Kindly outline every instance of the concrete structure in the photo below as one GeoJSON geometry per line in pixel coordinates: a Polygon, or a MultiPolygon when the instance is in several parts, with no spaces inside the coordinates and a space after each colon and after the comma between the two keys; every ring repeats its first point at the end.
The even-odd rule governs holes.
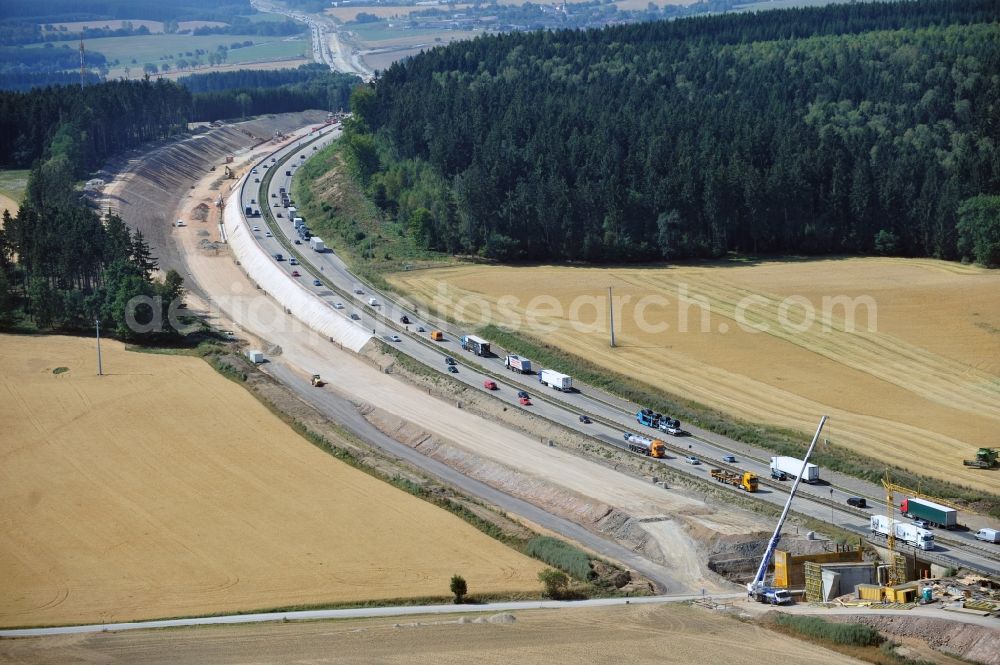
{"type": "Polygon", "coordinates": [[[855,562],[862,562],[862,552],[858,549],[847,549],[839,551],[800,555],[792,555],[786,551],[776,550],[774,557],[774,586],[784,588],[803,588],[805,584],[804,563],[811,562],[818,564],[855,562]]]}

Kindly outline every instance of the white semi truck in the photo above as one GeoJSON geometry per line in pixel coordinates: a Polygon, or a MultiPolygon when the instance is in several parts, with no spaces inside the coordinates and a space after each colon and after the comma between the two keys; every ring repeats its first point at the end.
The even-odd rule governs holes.
{"type": "Polygon", "coordinates": [[[572,377],[547,369],[541,369],[538,375],[539,379],[539,383],[567,393],[572,390],[572,377]]]}
{"type": "MultiPolygon", "coordinates": [[[[932,531],[917,526],[911,523],[893,519],[893,528],[895,539],[906,543],[921,550],[931,550],[935,549],[934,536],[932,531]]],[[[871,530],[873,534],[887,537],[889,533],[889,517],[882,515],[872,515],[871,520],[871,530]]]]}
{"type": "Polygon", "coordinates": [[[508,370],[515,371],[524,374],[532,374],[532,364],[530,360],[516,355],[507,355],[505,361],[505,365],[508,370]]]}
{"type": "MultiPolygon", "coordinates": [[[[781,456],[770,458],[770,468],[772,478],[780,479],[789,478],[796,478],[802,470],[803,460],[796,458],[781,456]]],[[[814,483],[820,480],[819,471],[819,467],[811,463],[807,463],[802,479],[806,483],[814,483]]]]}

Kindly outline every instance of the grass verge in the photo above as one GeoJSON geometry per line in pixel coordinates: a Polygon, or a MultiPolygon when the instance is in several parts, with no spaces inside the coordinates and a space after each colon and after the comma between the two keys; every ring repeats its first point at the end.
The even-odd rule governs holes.
{"type": "Polygon", "coordinates": [[[875,628],[862,624],[840,623],[827,621],[819,617],[794,615],[775,612],[765,615],[761,622],[765,627],[780,633],[801,639],[853,658],[878,665],[933,665],[930,661],[910,659],[896,652],[897,644],[887,640],[875,628]]]}

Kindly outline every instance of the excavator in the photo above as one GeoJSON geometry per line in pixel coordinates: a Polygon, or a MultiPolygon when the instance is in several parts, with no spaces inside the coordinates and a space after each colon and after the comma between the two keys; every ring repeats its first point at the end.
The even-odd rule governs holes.
{"type": "Polygon", "coordinates": [[[823,415],[817,429],[804,457],[801,470],[794,481],[775,530],[769,542],[753,580],[747,584],[748,597],[759,602],[768,602],[775,605],[788,603],[792,600],[789,592],[784,589],[776,589],[765,584],[767,570],[781,536],[781,530],[789,512],[791,504],[805,471],[806,466],[828,417],[823,415]]]}
{"type": "Polygon", "coordinates": [[[325,383],[321,378],[320,374],[313,374],[311,378],[311,385],[315,387],[322,387],[325,383]]]}
{"type": "Polygon", "coordinates": [[[984,447],[978,449],[975,460],[963,460],[964,466],[987,469],[998,466],[998,455],[1000,455],[1000,450],[993,448],[988,448],[984,447]]]}

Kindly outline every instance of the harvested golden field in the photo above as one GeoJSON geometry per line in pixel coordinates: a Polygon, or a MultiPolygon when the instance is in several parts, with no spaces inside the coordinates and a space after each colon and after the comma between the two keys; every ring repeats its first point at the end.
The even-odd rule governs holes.
{"type": "Polygon", "coordinates": [[[103,341],[105,377],[96,377],[93,341],[81,338],[0,336],[0,526],[0,627],[116,621],[227,612],[282,606],[449,594],[450,575],[463,574],[472,593],[538,590],[537,573],[543,566],[493,540],[452,515],[334,459],[305,441],[239,386],[221,377],[199,358],[128,353],[121,344],[103,341]]]}
{"type": "Polygon", "coordinates": [[[824,437],[846,447],[917,472],[996,492],[996,475],[962,466],[978,446],[995,445],[1000,422],[1000,272],[940,261],[877,258],[704,265],[661,268],[610,268],[465,266],[396,274],[390,280],[431,308],[473,324],[487,320],[529,334],[656,387],[744,419],[805,431],[823,412],[832,416],[824,437]],[[608,286],[613,287],[618,349],[609,349],[608,286]]]}
{"type": "Polygon", "coordinates": [[[247,663],[382,664],[433,665],[452,663],[547,665],[554,663],[710,663],[726,661],[722,654],[739,654],[738,662],[771,662],[778,653],[784,662],[808,665],[833,665],[861,663],[842,654],[722,615],[686,605],[669,604],[525,611],[515,612],[513,623],[495,623],[470,616],[423,616],[302,623],[244,625],[7,640],[0,642],[0,662],[31,663],[42,657],[49,662],[118,663],[232,665],[247,663]]]}

